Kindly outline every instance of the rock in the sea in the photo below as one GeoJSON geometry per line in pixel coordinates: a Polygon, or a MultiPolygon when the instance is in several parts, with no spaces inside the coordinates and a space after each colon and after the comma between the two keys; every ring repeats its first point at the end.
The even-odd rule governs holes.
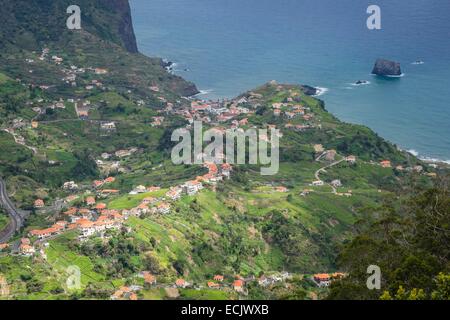
{"type": "Polygon", "coordinates": [[[301,88],[304,93],[309,96],[314,96],[318,94],[318,92],[317,88],[307,85],[302,85],[301,88]]]}
{"type": "Polygon", "coordinates": [[[401,70],[400,63],[383,59],[377,59],[377,60],[373,69],[372,74],[383,76],[399,76],[402,74],[401,70]]]}
{"type": "Polygon", "coordinates": [[[174,63],[170,61],[163,59],[161,61],[161,66],[162,66],[167,69],[168,68],[169,68],[173,67],[174,63]]]}

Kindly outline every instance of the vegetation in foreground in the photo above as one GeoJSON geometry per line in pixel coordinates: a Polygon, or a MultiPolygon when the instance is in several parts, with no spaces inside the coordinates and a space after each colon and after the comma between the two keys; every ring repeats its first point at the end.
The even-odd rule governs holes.
{"type": "Polygon", "coordinates": [[[358,235],[343,248],[338,259],[340,266],[348,272],[349,276],[344,279],[333,284],[328,299],[351,299],[420,300],[429,299],[450,300],[450,246],[450,208],[449,177],[447,176],[430,188],[413,188],[401,202],[387,201],[383,205],[372,212],[371,218],[361,222],[358,235]],[[375,290],[367,290],[366,283],[367,275],[366,270],[368,265],[376,265],[380,267],[382,274],[381,291],[375,290]]]}

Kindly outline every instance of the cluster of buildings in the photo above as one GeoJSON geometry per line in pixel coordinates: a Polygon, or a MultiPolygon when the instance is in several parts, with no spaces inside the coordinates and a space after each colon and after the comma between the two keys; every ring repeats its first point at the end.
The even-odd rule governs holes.
{"type": "MultiPolygon", "coordinates": [[[[198,177],[194,180],[188,181],[180,185],[172,187],[161,197],[154,197],[150,196],[143,199],[139,205],[134,208],[127,210],[108,210],[106,203],[97,203],[97,198],[103,198],[113,194],[119,194],[120,190],[109,189],[101,188],[108,184],[114,183],[116,179],[110,176],[102,180],[96,180],[92,182],[92,187],[95,191],[95,195],[89,195],[84,198],[85,208],[72,207],[63,213],[64,220],[58,221],[49,228],[41,229],[34,229],[29,231],[29,237],[40,241],[48,239],[61,234],[66,231],[75,229],[80,231],[79,240],[85,240],[94,235],[104,236],[105,231],[113,229],[119,229],[127,218],[131,216],[140,217],[145,214],[166,214],[170,213],[171,205],[170,201],[176,201],[184,194],[191,196],[196,194],[204,188],[204,183],[215,185],[217,182],[230,177],[232,170],[232,166],[227,163],[221,165],[217,165],[213,163],[205,163],[204,167],[208,169],[208,173],[198,177]]],[[[160,191],[160,187],[154,186],[147,187],[141,185],[134,188],[129,194],[135,194],[150,193],[160,191]]],[[[73,181],[66,181],[63,186],[64,190],[71,191],[78,190],[79,186],[73,181]]],[[[38,198],[34,203],[35,208],[43,208],[45,205],[44,200],[38,198]]],[[[73,195],[66,198],[66,204],[79,199],[78,195],[73,195]]],[[[25,246],[23,252],[28,251],[25,246]]],[[[33,254],[31,248],[29,254],[33,254]]]]}
{"type": "MultiPolygon", "coordinates": [[[[77,77],[82,74],[84,74],[88,71],[96,75],[104,75],[108,73],[108,70],[103,68],[93,68],[91,67],[85,68],[72,65],[70,67],[61,69],[64,76],[61,80],[68,85],[75,87],[77,86],[77,77]]],[[[63,64],[64,60],[63,58],[56,55],[50,55],[50,48],[43,48],[41,53],[38,59],[41,61],[45,61],[49,57],[51,58],[48,60],[58,65],[63,64]]],[[[103,88],[103,84],[98,80],[90,80],[85,87],[87,90],[91,90],[96,87],[103,88]]],[[[26,63],[34,63],[34,59],[26,59],[26,63]]],[[[29,71],[32,72],[32,70],[29,71]]]]}
{"type": "Polygon", "coordinates": [[[117,230],[121,228],[123,222],[126,218],[118,212],[114,210],[100,210],[100,215],[97,220],[94,221],[82,218],[83,219],[78,219],[75,223],[75,227],[80,230],[79,240],[85,240],[94,235],[99,235],[100,237],[104,237],[104,233],[109,230],[117,230]]]}
{"type": "Polygon", "coordinates": [[[285,103],[272,103],[273,115],[278,116],[284,115],[288,119],[293,119],[299,117],[303,117],[304,120],[308,121],[312,119],[313,115],[311,114],[307,114],[308,111],[310,111],[310,108],[294,102],[293,97],[288,97],[285,103]]]}
{"type": "MultiPolygon", "coordinates": [[[[245,283],[246,283],[245,279],[239,276],[236,276],[234,281],[230,284],[224,284],[224,276],[222,275],[216,275],[212,278],[215,280],[207,281],[206,285],[210,289],[219,289],[223,288],[230,287],[235,291],[240,293],[244,293],[245,291],[245,283]]],[[[181,278],[180,278],[175,281],[175,282],[173,286],[175,288],[185,288],[192,287],[194,284],[187,281],[181,278]]]]}
{"type": "Polygon", "coordinates": [[[40,240],[45,240],[61,234],[66,231],[73,230],[75,229],[80,231],[79,239],[84,240],[95,234],[98,234],[103,237],[105,231],[113,229],[119,229],[122,225],[126,217],[122,216],[119,211],[106,209],[106,205],[102,204],[99,204],[90,209],[86,209],[70,208],[63,214],[66,220],[57,221],[54,225],[49,228],[43,229],[36,229],[30,230],[28,234],[30,238],[34,238],[40,240]]]}
{"type": "Polygon", "coordinates": [[[190,195],[194,195],[203,189],[203,183],[215,184],[221,180],[230,178],[232,170],[232,166],[228,163],[224,163],[219,166],[213,163],[205,162],[204,167],[208,169],[208,173],[202,176],[198,176],[195,180],[186,182],[184,185],[180,186],[186,194],[190,195]]]}
{"type": "Polygon", "coordinates": [[[129,300],[133,301],[138,300],[137,291],[141,290],[141,288],[136,286],[132,287],[122,286],[109,298],[112,300],[129,300]]]}
{"type": "MultiPolygon", "coordinates": [[[[214,275],[212,280],[207,281],[206,286],[210,289],[217,289],[230,288],[236,292],[243,294],[246,294],[246,285],[251,282],[257,282],[259,286],[263,287],[267,287],[271,285],[285,281],[293,276],[287,272],[282,272],[280,273],[275,273],[271,275],[263,275],[258,278],[253,277],[245,278],[239,275],[235,275],[231,282],[225,282],[225,276],[220,274],[214,275]]],[[[195,285],[189,282],[182,278],[178,278],[173,285],[174,288],[183,288],[192,287],[195,285]]]]}
{"type": "Polygon", "coordinates": [[[312,280],[320,287],[328,287],[333,281],[344,278],[346,274],[338,272],[330,274],[326,273],[322,273],[313,275],[312,280]]]}
{"type": "MultiPolygon", "coordinates": [[[[90,195],[84,199],[87,208],[80,208],[72,207],[63,213],[64,220],[57,221],[53,226],[45,229],[34,229],[29,231],[30,238],[41,240],[45,240],[58,235],[66,231],[76,229],[80,231],[79,239],[84,240],[93,235],[98,234],[103,237],[105,231],[113,229],[119,229],[128,216],[116,210],[108,210],[106,204],[102,203],[98,203],[95,196],[90,195]]],[[[93,181],[92,185],[96,192],[97,197],[104,197],[112,194],[116,194],[120,192],[119,190],[107,189],[100,189],[100,187],[115,181],[115,177],[109,177],[103,180],[97,180],[93,181]]],[[[72,191],[78,189],[78,185],[71,180],[63,184],[63,189],[72,191]]],[[[35,208],[41,208],[45,206],[43,199],[37,199],[34,204],[35,208]]],[[[76,195],[71,195],[65,199],[66,204],[76,200],[80,197],[76,195]]]]}
{"type": "MultiPolygon", "coordinates": [[[[220,168],[214,163],[205,163],[204,166],[208,169],[208,173],[202,176],[198,176],[195,180],[191,180],[179,185],[171,187],[165,194],[164,197],[157,198],[151,197],[144,198],[140,204],[140,205],[130,210],[124,210],[124,211],[129,211],[128,214],[136,216],[140,216],[147,213],[156,214],[166,214],[170,212],[172,206],[165,200],[175,201],[179,200],[183,194],[191,196],[195,195],[203,189],[204,189],[204,183],[214,184],[220,181],[224,178],[229,178],[232,170],[231,164],[226,163],[221,165],[220,168]]],[[[134,188],[130,193],[131,194],[149,193],[159,191],[160,187],[146,187],[141,185],[134,188]]]]}
{"type": "Polygon", "coordinates": [[[23,256],[30,256],[34,255],[36,251],[34,247],[31,244],[31,243],[30,239],[26,238],[22,238],[20,242],[19,249],[19,254],[23,256]]]}
{"type": "MultiPolygon", "coordinates": [[[[246,283],[244,279],[240,278],[234,280],[231,286],[234,291],[244,294],[245,292],[245,285],[246,283]]],[[[215,282],[208,282],[208,284],[207,284],[209,288],[220,288],[221,286],[221,285],[215,282]]]]}
{"type": "Polygon", "coordinates": [[[233,120],[232,126],[235,128],[249,124],[246,118],[240,120],[234,119],[242,115],[254,114],[252,113],[256,112],[248,107],[249,103],[245,97],[233,100],[209,101],[195,100],[191,101],[191,105],[189,107],[179,108],[174,111],[170,108],[166,110],[182,116],[190,125],[195,121],[201,121],[207,123],[213,123],[218,124],[233,120]]]}
{"type": "Polygon", "coordinates": [[[267,275],[263,275],[257,279],[259,285],[263,287],[265,287],[279,283],[285,281],[293,276],[287,272],[282,272],[280,273],[274,274],[266,276],[267,275]]]}
{"type": "Polygon", "coordinates": [[[93,187],[95,188],[99,188],[107,184],[115,182],[116,179],[113,177],[107,177],[106,179],[102,180],[94,180],[93,183],[93,187]]]}
{"type": "Polygon", "coordinates": [[[170,203],[166,202],[162,199],[149,197],[143,200],[138,206],[129,210],[122,210],[123,215],[127,216],[133,216],[140,217],[143,215],[148,213],[153,214],[162,214],[162,215],[170,213],[171,207],[170,203]]]}
{"type": "Polygon", "coordinates": [[[68,222],[64,221],[58,221],[52,226],[48,228],[40,230],[37,229],[29,231],[28,235],[29,235],[30,238],[35,237],[41,240],[60,234],[68,228],[68,222]]]}
{"type": "Polygon", "coordinates": [[[310,129],[322,126],[320,124],[316,125],[311,122],[315,119],[314,114],[310,112],[310,108],[305,106],[300,103],[300,97],[296,96],[294,101],[294,97],[288,97],[285,102],[275,103],[272,104],[272,108],[274,116],[278,117],[282,116],[289,120],[301,120],[303,123],[287,123],[283,126],[288,129],[301,132],[310,129]]]}

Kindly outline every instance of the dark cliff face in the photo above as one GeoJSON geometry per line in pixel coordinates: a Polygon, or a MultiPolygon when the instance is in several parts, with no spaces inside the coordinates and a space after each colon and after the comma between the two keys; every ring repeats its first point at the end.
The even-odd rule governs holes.
{"type": "Polygon", "coordinates": [[[302,85],[301,88],[303,92],[307,95],[312,96],[316,95],[318,92],[319,91],[315,88],[311,86],[307,85],[302,85]]]}
{"type": "Polygon", "coordinates": [[[0,13],[2,20],[2,26],[0,30],[0,44],[7,44],[27,49],[37,49],[46,44],[57,43],[63,46],[65,41],[70,41],[73,33],[66,28],[66,21],[69,16],[66,11],[69,6],[75,4],[81,8],[81,22],[82,32],[86,32],[100,39],[116,43],[132,53],[138,52],[132,21],[130,5],[128,0],[5,0],[1,0],[0,13]]]}
{"type": "Polygon", "coordinates": [[[130,5],[128,0],[100,0],[100,3],[114,12],[119,16],[118,29],[117,31],[125,47],[129,52],[133,53],[137,53],[138,49],[135,35],[132,22],[131,11],[130,5]]]}

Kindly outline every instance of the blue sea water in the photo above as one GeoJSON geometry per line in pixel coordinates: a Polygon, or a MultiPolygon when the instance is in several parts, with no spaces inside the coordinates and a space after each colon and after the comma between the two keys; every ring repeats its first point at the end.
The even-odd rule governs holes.
{"type": "Polygon", "coordinates": [[[367,125],[382,136],[406,150],[415,150],[420,156],[446,160],[450,159],[450,1],[442,0],[223,0],[131,0],[133,18],[140,51],[148,55],[163,57],[176,63],[175,73],[196,83],[205,93],[204,98],[232,97],[271,80],[287,83],[308,84],[329,89],[321,97],[326,103],[327,109],[345,121],[367,125]],[[401,62],[404,76],[396,79],[380,79],[369,74],[377,57],[383,57],[401,62]],[[382,30],[369,31],[366,26],[367,8],[371,3],[381,7],[382,30]],[[351,85],[358,80],[367,80],[371,84],[359,86],[351,85]],[[425,61],[420,65],[411,64],[417,60],[425,61]]]}

